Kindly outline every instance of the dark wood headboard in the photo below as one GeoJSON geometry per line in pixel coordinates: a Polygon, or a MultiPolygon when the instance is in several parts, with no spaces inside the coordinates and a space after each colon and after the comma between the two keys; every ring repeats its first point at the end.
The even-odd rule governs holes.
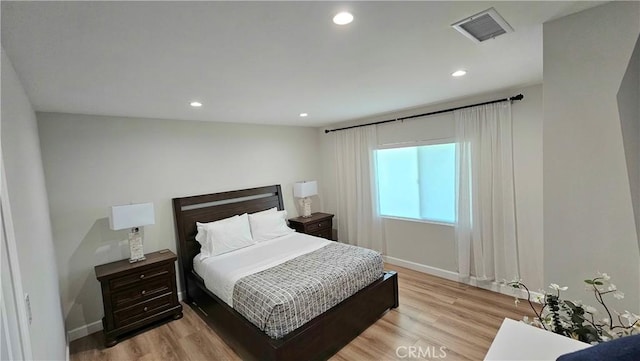
{"type": "Polygon", "coordinates": [[[193,258],[200,252],[200,245],[195,239],[197,231],[195,222],[210,222],[245,213],[252,213],[276,207],[280,210],[284,210],[280,184],[262,187],[193,196],[172,199],[173,205],[178,243],[177,248],[183,288],[185,286],[185,275],[191,273],[193,265],[193,258]]]}

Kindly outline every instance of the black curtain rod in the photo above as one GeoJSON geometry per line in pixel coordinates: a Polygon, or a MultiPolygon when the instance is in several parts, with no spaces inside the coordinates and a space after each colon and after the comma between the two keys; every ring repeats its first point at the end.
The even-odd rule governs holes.
{"type": "Polygon", "coordinates": [[[521,100],[524,98],[523,94],[519,94],[512,97],[490,101],[469,105],[452,108],[431,112],[415,115],[381,121],[363,124],[357,125],[334,129],[329,129],[325,130],[325,134],[331,132],[339,131],[349,129],[371,125],[375,125],[398,121],[401,121],[409,119],[439,114],[467,108],[484,105],[506,101],[512,101],[521,100]]]}

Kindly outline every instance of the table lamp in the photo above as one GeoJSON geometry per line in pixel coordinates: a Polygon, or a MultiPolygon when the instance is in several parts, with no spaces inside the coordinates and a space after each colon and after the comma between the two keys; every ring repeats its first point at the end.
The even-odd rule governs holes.
{"type": "Polygon", "coordinates": [[[118,230],[130,228],[129,237],[130,257],[129,262],[132,263],[146,259],[143,251],[142,236],[140,230],[142,226],[155,224],[153,203],[143,203],[139,204],[132,204],[128,205],[112,206],[109,219],[111,230],[118,230]]]}
{"type": "Polygon", "coordinates": [[[311,216],[311,200],[309,197],[317,195],[317,181],[303,181],[294,183],[294,197],[301,198],[300,203],[303,210],[302,218],[303,217],[307,218],[311,216]]]}

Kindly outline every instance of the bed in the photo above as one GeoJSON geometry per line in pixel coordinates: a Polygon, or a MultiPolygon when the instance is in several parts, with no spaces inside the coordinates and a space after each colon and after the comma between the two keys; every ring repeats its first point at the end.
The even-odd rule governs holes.
{"type": "Polygon", "coordinates": [[[373,323],[388,310],[398,306],[398,287],[397,274],[393,272],[384,272],[372,282],[349,297],[292,331],[276,335],[266,333],[229,305],[229,300],[218,296],[208,289],[205,280],[197,273],[195,268],[204,273],[196,256],[200,253],[200,244],[195,240],[196,232],[196,222],[212,222],[245,213],[254,213],[275,207],[280,210],[284,210],[281,189],[279,185],[178,198],[173,198],[173,203],[178,243],[179,270],[184,290],[184,301],[191,307],[224,339],[226,343],[244,359],[267,360],[312,360],[327,359],[373,323]]]}

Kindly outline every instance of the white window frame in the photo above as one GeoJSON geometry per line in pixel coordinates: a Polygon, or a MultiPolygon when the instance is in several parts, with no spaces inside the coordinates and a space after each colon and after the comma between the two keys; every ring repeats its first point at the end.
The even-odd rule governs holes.
{"type": "MultiPolygon", "coordinates": [[[[415,147],[445,144],[458,143],[454,137],[447,137],[445,138],[436,138],[428,140],[416,141],[397,143],[390,143],[378,145],[375,150],[393,149],[411,147],[415,147]]],[[[379,203],[377,211],[379,216],[384,219],[405,221],[412,222],[429,224],[452,227],[456,226],[457,222],[451,222],[453,223],[425,219],[401,217],[396,216],[382,215],[379,208],[379,203]]],[[[376,171],[376,183],[377,181],[377,169],[376,171]]],[[[375,192],[379,192],[377,188],[375,192]]],[[[379,197],[378,193],[375,197],[379,197]]],[[[456,146],[456,152],[457,150],[457,144],[456,146]]]]}

